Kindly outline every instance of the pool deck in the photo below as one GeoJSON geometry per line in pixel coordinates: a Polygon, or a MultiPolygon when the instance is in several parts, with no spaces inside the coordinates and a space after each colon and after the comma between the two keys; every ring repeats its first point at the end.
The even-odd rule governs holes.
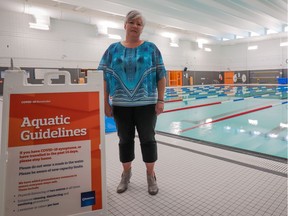
{"type": "Polygon", "coordinates": [[[171,216],[218,216],[287,216],[287,163],[280,162],[232,151],[195,143],[158,134],[157,135],[159,158],[156,164],[156,170],[157,179],[160,190],[156,196],[150,196],[147,191],[145,164],[142,162],[138,138],[135,139],[136,143],[135,153],[136,157],[133,163],[131,182],[128,189],[124,194],[116,194],[116,188],[119,182],[122,168],[118,158],[118,139],[116,133],[106,134],[107,192],[108,216],[138,216],[136,215],[151,216],[164,215],[171,216]]]}

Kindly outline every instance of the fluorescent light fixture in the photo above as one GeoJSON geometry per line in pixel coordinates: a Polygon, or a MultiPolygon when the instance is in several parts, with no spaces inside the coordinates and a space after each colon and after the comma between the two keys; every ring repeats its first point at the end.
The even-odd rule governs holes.
{"type": "Polygon", "coordinates": [[[108,28],[113,31],[113,29],[117,29],[121,26],[115,22],[107,21],[104,20],[97,22],[97,25],[96,23],[98,34],[103,35],[108,35],[108,28]]]}
{"type": "Polygon", "coordinates": [[[210,48],[206,48],[208,47],[204,48],[205,51],[210,52],[213,50],[210,48]]]}
{"type": "Polygon", "coordinates": [[[98,24],[98,25],[103,26],[105,26],[107,28],[116,28],[116,29],[121,27],[122,26],[118,24],[118,23],[110,21],[100,21],[98,24]]]}
{"type": "Polygon", "coordinates": [[[271,29],[267,29],[266,32],[267,35],[272,34],[279,33],[276,31],[271,29]]]}
{"type": "Polygon", "coordinates": [[[209,42],[205,39],[197,39],[198,44],[199,42],[205,44],[207,44],[209,42]]]}
{"type": "Polygon", "coordinates": [[[170,46],[173,47],[179,47],[179,39],[178,38],[174,36],[175,37],[170,38],[170,46]]]}
{"type": "Polygon", "coordinates": [[[123,38],[119,35],[113,34],[108,34],[108,38],[113,39],[120,40],[123,38]]]}
{"type": "Polygon", "coordinates": [[[282,42],[281,41],[280,46],[288,46],[288,42],[282,42]]]}
{"type": "Polygon", "coordinates": [[[196,41],[198,44],[198,48],[203,49],[203,45],[209,42],[205,39],[197,39],[196,41]]]}
{"type": "Polygon", "coordinates": [[[175,34],[168,32],[164,32],[160,34],[162,35],[161,36],[168,38],[172,38],[171,39],[175,37],[175,34]]]}
{"type": "Polygon", "coordinates": [[[286,123],[287,124],[283,123],[280,123],[280,127],[283,128],[288,128],[288,124],[286,123]]]}
{"type": "Polygon", "coordinates": [[[103,35],[107,35],[108,34],[108,30],[107,26],[103,25],[99,25],[101,24],[97,25],[98,33],[99,34],[103,35]]]}
{"type": "Polygon", "coordinates": [[[203,49],[203,44],[206,44],[208,41],[205,39],[197,39],[196,41],[198,44],[198,48],[203,49]]]}
{"type": "Polygon", "coordinates": [[[29,23],[29,27],[34,29],[43,30],[49,30],[50,29],[49,25],[45,24],[37,23],[29,23]]]}
{"type": "Polygon", "coordinates": [[[226,38],[222,38],[222,41],[227,41],[231,39],[226,38]]]}
{"type": "Polygon", "coordinates": [[[255,32],[250,32],[250,37],[260,36],[261,35],[255,32]]]}
{"type": "Polygon", "coordinates": [[[67,4],[65,1],[57,0],[51,0],[58,3],[66,3],[67,4]]]}
{"type": "Polygon", "coordinates": [[[240,39],[244,38],[244,36],[236,35],[235,39],[236,37],[236,39],[240,39]]]}
{"type": "Polygon", "coordinates": [[[43,30],[49,30],[50,28],[50,18],[49,16],[41,15],[33,15],[35,19],[36,22],[32,23],[32,22],[29,23],[29,27],[34,29],[43,30]]]}
{"type": "Polygon", "coordinates": [[[258,48],[258,46],[256,45],[252,46],[248,46],[248,50],[257,50],[258,48]]]}
{"type": "Polygon", "coordinates": [[[172,42],[170,42],[170,46],[173,47],[179,47],[178,43],[172,42]]]}

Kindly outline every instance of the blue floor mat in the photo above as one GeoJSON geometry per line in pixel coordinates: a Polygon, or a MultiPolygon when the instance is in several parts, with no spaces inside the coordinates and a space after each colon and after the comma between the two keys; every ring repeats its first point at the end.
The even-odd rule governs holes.
{"type": "Polygon", "coordinates": [[[109,117],[105,116],[105,133],[106,133],[116,132],[117,128],[116,130],[116,125],[113,117],[109,117]]]}

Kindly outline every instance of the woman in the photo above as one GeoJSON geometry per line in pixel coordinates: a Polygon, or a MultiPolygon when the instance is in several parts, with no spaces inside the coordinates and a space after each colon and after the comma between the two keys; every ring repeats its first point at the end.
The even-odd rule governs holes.
{"type": "Polygon", "coordinates": [[[157,47],[153,43],[141,40],[140,38],[145,22],[144,18],[140,12],[133,10],[128,13],[125,19],[124,28],[126,31],[126,37],[124,41],[118,42],[111,44],[105,52],[100,62],[98,69],[104,70],[105,115],[109,117],[113,116],[116,124],[119,141],[119,153],[123,168],[120,184],[117,188],[118,194],[126,191],[132,174],[131,171],[132,161],[135,159],[134,150],[135,127],[137,130],[141,148],[142,158],[146,165],[148,189],[149,194],[154,195],[158,194],[158,188],[154,168],[155,163],[157,159],[157,144],[155,138],[155,128],[157,116],[163,112],[164,108],[164,94],[166,83],[166,72],[160,52],[157,47]],[[112,107],[109,102],[111,96],[112,107]]]}

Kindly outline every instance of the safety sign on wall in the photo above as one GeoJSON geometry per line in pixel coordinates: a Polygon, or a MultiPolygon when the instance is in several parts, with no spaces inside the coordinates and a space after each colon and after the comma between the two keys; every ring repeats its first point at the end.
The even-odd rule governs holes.
{"type": "MultiPolygon", "coordinates": [[[[27,216],[76,215],[104,215],[106,211],[106,199],[104,149],[104,134],[102,102],[102,85],[97,90],[97,85],[91,82],[90,88],[88,74],[88,84],[74,84],[72,89],[71,84],[50,86],[47,82],[42,89],[24,86],[9,93],[7,101],[9,101],[7,118],[5,116],[5,96],[4,99],[2,135],[7,134],[6,138],[2,138],[1,149],[1,174],[2,188],[5,192],[1,199],[2,206],[2,213],[6,216],[27,216]]],[[[90,80],[102,80],[102,73],[90,73],[90,80]]],[[[6,73],[5,78],[8,83],[10,73],[6,73]]],[[[11,79],[16,74],[11,74],[11,79]]]]}

